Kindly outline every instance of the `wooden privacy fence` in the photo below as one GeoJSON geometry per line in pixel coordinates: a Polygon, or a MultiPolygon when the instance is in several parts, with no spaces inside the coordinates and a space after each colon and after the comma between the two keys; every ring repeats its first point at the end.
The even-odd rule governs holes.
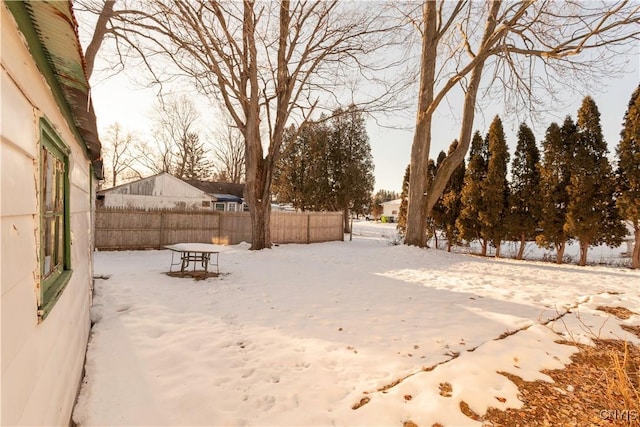
{"type": "MultiPolygon", "coordinates": [[[[165,245],[187,242],[192,243],[209,243],[225,245],[233,245],[242,242],[251,242],[251,220],[248,212],[201,212],[195,211],[153,210],[149,211],[125,209],[97,208],[95,219],[95,247],[101,250],[120,250],[161,248],[165,245]]],[[[342,212],[272,212],[270,223],[272,243],[311,243],[344,240],[342,212]]]]}

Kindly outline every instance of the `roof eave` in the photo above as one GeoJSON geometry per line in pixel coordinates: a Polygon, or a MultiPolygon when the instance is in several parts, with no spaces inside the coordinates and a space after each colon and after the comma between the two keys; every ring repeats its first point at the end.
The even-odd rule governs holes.
{"type": "Polygon", "coordinates": [[[103,179],[101,148],[97,127],[95,114],[90,96],[90,87],[85,71],[85,63],[77,31],[78,26],[70,2],[39,2],[5,1],[4,3],[15,18],[19,29],[24,35],[33,58],[50,87],[64,116],[78,139],[83,142],[87,157],[92,164],[94,174],[97,179],[103,179]]]}

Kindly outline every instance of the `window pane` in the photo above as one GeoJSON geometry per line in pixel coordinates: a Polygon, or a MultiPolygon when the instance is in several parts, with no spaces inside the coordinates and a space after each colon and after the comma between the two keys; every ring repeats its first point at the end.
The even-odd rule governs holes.
{"type": "Polygon", "coordinates": [[[39,190],[41,199],[40,203],[41,215],[40,219],[41,229],[40,235],[41,271],[40,294],[38,311],[41,318],[45,319],[65,287],[71,276],[71,262],[67,257],[69,253],[68,228],[68,208],[66,199],[68,178],[67,163],[70,151],[64,142],[58,136],[46,120],[41,120],[41,165],[39,190]]]}
{"type": "Polygon", "coordinates": [[[54,167],[53,162],[55,158],[50,154],[46,148],[43,151],[43,169],[44,173],[43,186],[43,193],[45,197],[45,210],[48,211],[52,210],[53,206],[54,176],[53,169],[54,167]]]}
{"type": "Polygon", "coordinates": [[[45,147],[43,150],[43,170],[44,176],[43,182],[44,204],[43,234],[42,236],[44,251],[43,278],[50,277],[54,272],[63,270],[65,241],[64,226],[64,164],[59,158],[55,156],[45,147]]]}
{"type": "Polygon", "coordinates": [[[56,216],[56,235],[57,247],[55,261],[56,266],[59,270],[63,270],[64,248],[65,237],[64,228],[64,219],[63,215],[56,216]]]}
{"type": "Polygon", "coordinates": [[[56,170],[55,179],[56,191],[54,205],[54,210],[58,213],[62,213],[64,209],[63,202],[64,204],[64,164],[58,159],[56,159],[56,170]]]}
{"type": "Polygon", "coordinates": [[[44,249],[44,262],[43,277],[47,278],[53,270],[55,265],[55,245],[54,236],[53,230],[55,230],[55,217],[45,217],[44,222],[44,233],[43,237],[44,249]]]}

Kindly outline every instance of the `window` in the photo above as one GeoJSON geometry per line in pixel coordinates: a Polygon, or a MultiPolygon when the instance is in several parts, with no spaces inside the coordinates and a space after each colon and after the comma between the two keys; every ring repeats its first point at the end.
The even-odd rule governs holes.
{"type": "Polygon", "coordinates": [[[215,211],[225,211],[225,203],[215,203],[215,208],[214,206],[215,211]]]}
{"type": "Polygon", "coordinates": [[[207,207],[207,208],[211,206],[211,202],[209,201],[202,201],[202,207],[207,207]]]}
{"type": "Polygon", "coordinates": [[[71,276],[70,261],[69,202],[68,161],[69,150],[46,121],[41,120],[40,126],[41,148],[40,196],[41,216],[40,251],[40,271],[41,275],[38,314],[42,320],[47,316],[64,289],[71,276]]]}
{"type": "Polygon", "coordinates": [[[237,211],[236,210],[236,204],[234,203],[229,203],[228,206],[228,211],[233,212],[237,211]]]}

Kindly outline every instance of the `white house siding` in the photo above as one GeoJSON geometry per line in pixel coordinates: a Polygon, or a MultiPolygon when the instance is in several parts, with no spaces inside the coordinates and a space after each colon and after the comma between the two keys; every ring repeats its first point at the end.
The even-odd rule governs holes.
{"type": "Polygon", "coordinates": [[[393,200],[386,202],[382,203],[383,211],[382,215],[385,216],[390,217],[394,217],[392,218],[397,219],[402,199],[395,199],[397,200],[393,200]]]}
{"type": "Polygon", "coordinates": [[[203,210],[212,211],[213,198],[204,192],[179,179],[167,174],[163,173],[151,177],[125,184],[109,189],[104,190],[103,206],[110,208],[125,207],[143,209],[176,209],[203,210]]]}
{"type": "Polygon", "coordinates": [[[1,425],[66,425],[69,421],[81,375],[90,326],[89,308],[92,273],[91,191],[90,167],[81,144],[76,140],[30,55],[5,5],[0,3],[2,67],[1,71],[0,184],[1,334],[1,425]],[[38,260],[40,241],[38,196],[39,184],[39,118],[45,116],[72,151],[69,159],[71,243],[71,265],[73,274],[63,293],[45,320],[39,323],[37,313],[37,285],[40,270],[38,260]]]}
{"type": "Polygon", "coordinates": [[[133,208],[145,210],[152,209],[175,209],[202,210],[211,211],[213,203],[211,197],[203,198],[198,198],[162,197],[138,195],[116,194],[105,194],[103,207],[116,208],[122,207],[127,208],[133,208]],[[209,202],[209,206],[203,206],[202,201],[209,202]]]}

